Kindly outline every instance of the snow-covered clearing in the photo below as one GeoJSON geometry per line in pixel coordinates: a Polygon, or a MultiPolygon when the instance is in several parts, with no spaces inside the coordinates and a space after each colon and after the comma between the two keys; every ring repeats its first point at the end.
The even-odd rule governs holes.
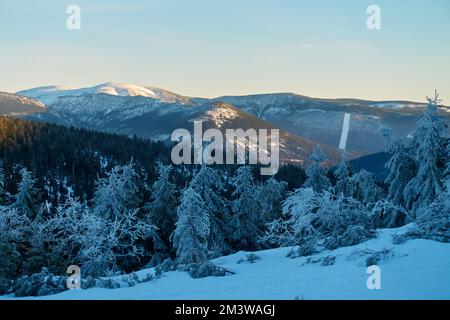
{"type": "Polygon", "coordinates": [[[339,147],[340,149],[345,150],[347,145],[348,136],[349,132],[351,115],[348,113],[346,113],[344,117],[343,125],[340,142],[339,147]]]}
{"type": "MultiPolygon", "coordinates": [[[[403,244],[395,245],[392,241],[392,235],[404,233],[411,225],[399,229],[379,230],[377,238],[358,245],[325,252],[309,257],[310,262],[328,256],[336,256],[336,263],[330,266],[322,266],[321,261],[314,263],[307,263],[308,257],[293,259],[285,257],[291,248],[284,248],[255,252],[262,259],[252,263],[236,263],[247,254],[243,252],[215,259],[215,263],[236,273],[226,277],[211,277],[200,279],[192,279],[188,273],[176,271],[164,274],[161,278],[134,286],[117,289],[104,289],[98,288],[68,291],[52,296],[33,298],[34,299],[192,299],[306,299],[450,299],[450,244],[420,239],[410,240],[403,244]],[[391,248],[391,252],[379,264],[381,271],[381,290],[368,290],[367,285],[368,274],[365,261],[370,252],[379,251],[391,248]]],[[[138,272],[139,278],[144,278],[147,273],[154,273],[153,268],[138,272]]],[[[2,298],[9,299],[14,298],[9,296],[2,298]]]]}

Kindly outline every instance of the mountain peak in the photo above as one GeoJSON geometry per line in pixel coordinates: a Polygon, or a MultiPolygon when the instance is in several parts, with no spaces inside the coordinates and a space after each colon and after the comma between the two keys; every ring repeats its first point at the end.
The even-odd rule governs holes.
{"type": "Polygon", "coordinates": [[[61,85],[39,87],[16,92],[19,94],[27,97],[36,99],[45,103],[50,104],[56,101],[59,97],[66,96],[79,96],[95,94],[106,94],[115,96],[132,97],[138,96],[143,97],[156,99],[168,103],[176,102],[183,103],[189,103],[189,98],[179,95],[163,89],[156,88],[156,87],[136,85],[137,84],[110,82],[107,82],[90,87],[77,88],[61,85]]]}

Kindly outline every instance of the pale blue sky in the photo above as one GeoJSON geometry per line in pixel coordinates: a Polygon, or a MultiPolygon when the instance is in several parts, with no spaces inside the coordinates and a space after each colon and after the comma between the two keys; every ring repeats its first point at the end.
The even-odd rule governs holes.
{"type": "Polygon", "coordinates": [[[158,86],[186,95],[211,97],[223,95],[271,92],[290,92],[319,97],[349,97],[373,99],[405,99],[421,101],[436,88],[440,90],[446,104],[450,104],[450,0],[317,0],[313,1],[287,0],[158,0],[137,1],[49,0],[10,1],[1,0],[0,5],[0,91],[14,91],[37,86],[60,84],[75,86],[88,86],[109,81],[158,86]],[[366,27],[366,9],[371,3],[381,7],[382,31],[369,31],[366,27]],[[82,27],[79,31],[66,30],[66,9],[71,3],[81,7],[82,27]]]}

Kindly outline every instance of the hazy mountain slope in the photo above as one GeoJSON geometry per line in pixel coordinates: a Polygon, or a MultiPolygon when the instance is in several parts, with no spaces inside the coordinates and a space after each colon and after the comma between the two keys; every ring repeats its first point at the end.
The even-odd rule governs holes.
{"type": "MultiPolygon", "coordinates": [[[[311,150],[311,145],[318,143],[331,146],[328,150],[334,163],[336,150],[342,142],[341,138],[345,115],[349,118],[349,129],[345,147],[356,155],[376,153],[384,150],[385,141],[381,134],[382,128],[391,128],[401,137],[408,137],[414,128],[417,119],[426,105],[407,101],[383,101],[379,102],[354,99],[318,99],[289,93],[267,94],[244,96],[227,96],[214,99],[193,98],[181,96],[166,90],[152,87],[129,84],[106,83],[91,87],[78,89],[61,86],[44,87],[20,91],[23,95],[40,100],[47,105],[47,113],[29,116],[30,119],[47,121],[130,135],[135,135],[155,139],[167,139],[173,130],[179,128],[192,129],[192,119],[201,119],[208,123],[208,127],[218,127],[225,121],[230,128],[252,128],[251,124],[257,119],[264,122],[263,126],[281,129],[285,137],[283,160],[303,164],[307,162],[306,152],[311,150]],[[216,102],[223,102],[233,118],[228,119],[225,110],[218,112],[216,102]],[[242,112],[232,111],[233,106],[242,112]]],[[[450,122],[450,111],[442,109],[445,118],[450,122]]]]}
{"type": "Polygon", "coordinates": [[[0,92],[0,115],[22,116],[33,113],[40,113],[45,111],[45,107],[44,103],[35,100],[16,94],[0,92]]]}
{"type": "MultiPolygon", "coordinates": [[[[224,133],[226,129],[237,129],[239,128],[244,130],[251,129],[259,130],[260,129],[277,129],[277,127],[270,123],[253,116],[231,105],[216,102],[212,104],[212,108],[205,112],[203,112],[197,116],[196,120],[204,120],[203,128],[220,128],[224,133]]],[[[309,157],[318,143],[295,135],[280,129],[280,160],[284,163],[292,163],[302,165],[310,164],[309,157]]],[[[327,145],[321,145],[327,154],[329,160],[327,164],[330,166],[336,164],[339,159],[339,153],[337,149],[327,145]]],[[[353,158],[357,154],[352,154],[353,158]]]]}
{"type": "MultiPolygon", "coordinates": [[[[366,153],[370,153],[382,151],[384,147],[384,140],[379,130],[385,128],[392,128],[400,137],[407,137],[413,129],[418,116],[423,112],[424,104],[404,101],[384,101],[380,102],[352,99],[317,99],[289,93],[281,93],[279,94],[270,94],[243,96],[228,96],[217,98],[216,100],[229,103],[245,111],[270,122],[285,130],[301,136],[337,147],[339,146],[344,117],[346,113],[350,114],[350,129],[347,144],[348,149],[366,153]]],[[[450,113],[442,109],[442,113],[450,124],[450,113]]]]}
{"type": "MultiPolygon", "coordinates": [[[[47,112],[39,115],[30,115],[28,119],[52,122],[97,130],[156,139],[169,139],[171,134],[175,129],[183,128],[193,131],[193,120],[200,120],[204,122],[203,129],[217,128],[225,132],[226,129],[269,129],[277,127],[244,111],[227,104],[217,102],[213,100],[183,97],[161,89],[124,84],[116,84],[109,83],[89,88],[76,89],[59,86],[43,87],[19,92],[47,103],[47,112]]],[[[317,143],[282,130],[280,140],[280,160],[284,163],[289,162],[304,165],[309,162],[309,156],[317,143]]],[[[338,150],[325,144],[324,148],[330,158],[329,165],[335,164],[338,159],[338,150]]]]}

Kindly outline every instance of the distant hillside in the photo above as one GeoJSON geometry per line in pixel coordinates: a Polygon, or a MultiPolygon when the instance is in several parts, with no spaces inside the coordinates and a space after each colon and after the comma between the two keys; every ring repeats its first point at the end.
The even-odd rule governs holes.
{"type": "Polygon", "coordinates": [[[18,172],[23,166],[31,170],[37,179],[41,197],[51,202],[55,202],[66,193],[69,187],[74,191],[75,195],[88,199],[92,198],[96,177],[101,176],[114,165],[127,163],[132,160],[139,169],[147,175],[150,181],[155,177],[154,168],[158,160],[168,163],[170,159],[170,148],[164,143],[98,132],[37,122],[32,122],[6,117],[0,117],[0,160],[6,176],[12,176],[6,188],[13,195],[16,191],[16,185],[19,180],[18,172]]]}
{"type": "Polygon", "coordinates": [[[357,172],[364,169],[365,170],[374,173],[378,180],[384,181],[388,174],[388,170],[385,167],[386,162],[390,159],[390,155],[384,152],[379,152],[381,153],[376,153],[358,158],[351,161],[353,172],[357,172]]]}
{"type": "Polygon", "coordinates": [[[24,116],[29,114],[36,113],[40,113],[45,112],[45,104],[36,100],[32,99],[16,94],[8,93],[4,92],[0,92],[0,115],[24,116]]]}

